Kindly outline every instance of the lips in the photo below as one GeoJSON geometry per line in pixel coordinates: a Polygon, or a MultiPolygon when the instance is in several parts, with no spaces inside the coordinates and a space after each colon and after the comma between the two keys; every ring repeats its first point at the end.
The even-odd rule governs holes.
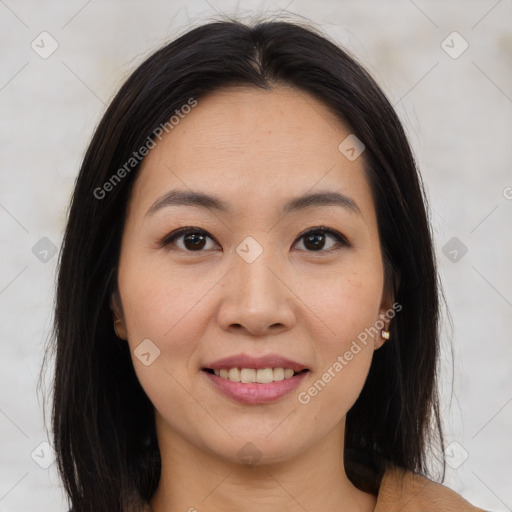
{"type": "Polygon", "coordinates": [[[233,400],[246,404],[263,404],[275,401],[281,398],[297,387],[307,375],[309,368],[298,362],[273,354],[257,357],[253,357],[246,354],[242,354],[224,358],[210,363],[202,369],[209,381],[213,384],[214,388],[233,400]]]}
{"type": "Polygon", "coordinates": [[[272,354],[255,357],[244,354],[240,354],[227,357],[207,364],[203,369],[206,370],[218,370],[236,368],[262,369],[269,368],[288,368],[293,370],[298,373],[304,370],[308,370],[307,366],[296,361],[291,360],[278,355],[272,354]]]}

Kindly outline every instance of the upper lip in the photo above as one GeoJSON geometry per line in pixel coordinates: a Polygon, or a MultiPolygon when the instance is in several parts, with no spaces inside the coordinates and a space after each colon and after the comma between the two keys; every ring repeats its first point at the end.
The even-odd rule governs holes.
{"type": "Polygon", "coordinates": [[[251,356],[247,354],[239,354],[226,357],[207,364],[203,369],[221,370],[219,369],[242,368],[259,369],[270,368],[290,368],[297,372],[308,368],[303,364],[275,354],[271,354],[260,356],[251,356]]]}

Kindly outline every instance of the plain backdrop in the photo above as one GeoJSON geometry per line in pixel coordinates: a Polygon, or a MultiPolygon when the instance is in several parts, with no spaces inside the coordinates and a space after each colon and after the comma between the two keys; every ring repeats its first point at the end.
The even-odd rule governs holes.
{"type": "Polygon", "coordinates": [[[0,511],[67,511],[43,423],[42,400],[36,389],[45,344],[51,327],[57,253],[62,239],[68,202],[83,154],[98,121],[123,80],[150,52],[194,26],[225,13],[243,19],[303,16],[358,57],[386,92],[403,122],[418,160],[429,198],[440,273],[453,324],[453,333],[445,321],[442,376],[443,412],[447,442],[448,467],[445,483],[481,508],[496,511],[512,511],[512,269],[512,4],[510,0],[449,1],[403,0],[381,1],[277,0],[270,2],[189,1],[113,1],[87,0],[58,1],[0,0],[0,140],[1,309],[0,406],[0,511]],[[448,341],[451,335],[453,343],[453,368],[448,341]]]}

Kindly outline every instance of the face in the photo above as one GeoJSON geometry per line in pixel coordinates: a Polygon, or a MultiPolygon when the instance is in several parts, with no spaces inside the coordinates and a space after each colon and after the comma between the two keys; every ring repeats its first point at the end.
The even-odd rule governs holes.
{"type": "Polygon", "coordinates": [[[281,86],[269,92],[250,88],[223,89],[201,100],[146,157],[135,182],[124,227],[116,293],[112,306],[119,320],[118,332],[128,340],[136,373],[155,409],[158,438],[189,446],[228,461],[241,461],[245,451],[255,451],[262,462],[285,461],[315,447],[330,433],[343,433],[346,413],[355,402],[365,382],[374,350],[382,345],[380,317],[388,312],[393,301],[386,289],[375,207],[361,157],[349,161],[337,147],[351,133],[328,108],[304,92],[281,86]],[[182,201],[179,193],[212,195],[210,201],[182,201]],[[302,196],[326,193],[323,200],[294,201],[302,196]]]}

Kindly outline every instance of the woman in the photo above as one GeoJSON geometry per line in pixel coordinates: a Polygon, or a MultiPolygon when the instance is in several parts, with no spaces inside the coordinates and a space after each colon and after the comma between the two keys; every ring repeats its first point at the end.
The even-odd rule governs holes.
{"type": "Polygon", "coordinates": [[[75,187],[60,262],[55,323],[56,365],[53,429],[60,471],[73,511],[212,511],[343,510],[360,511],[417,510],[479,510],[432,479],[428,462],[433,454],[444,462],[436,376],[439,351],[437,274],[421,181],[400,122],[376,83],[348,54],[313,29],[286,22],[261,23],[251,27],[233,20],[198,26],[150,56],[126,81],[102,118],[86,154],[75,187]]]}

